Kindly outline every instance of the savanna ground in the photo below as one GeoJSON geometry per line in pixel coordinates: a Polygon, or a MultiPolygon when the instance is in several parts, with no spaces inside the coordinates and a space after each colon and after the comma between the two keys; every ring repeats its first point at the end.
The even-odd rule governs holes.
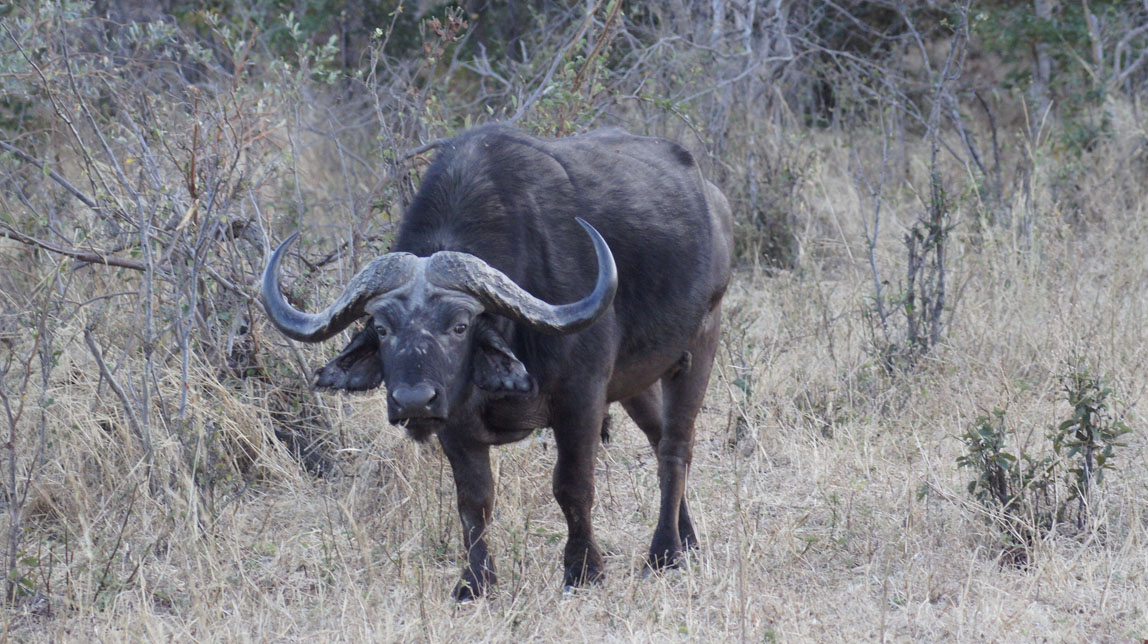
{"type": "Polygon", "coordinates": [[[1148,8],[1139,3],[811,3],[470,3],[462,10],[421,2],[396,13],[396,3],[222,4],[209,10],[172,3],[43,3],[0,8],[0,370],[5,585],[3,641],[707,641],[1140,642],[1148,638],[1148,294],[1148,120],[1143,109],[1148,8]],[[462,605],[449,600],[462,556],[450,469],[437,445],[416,445],[387,423],[383,394],[344,396],[308,392],[309,373],[342,345],[294,346],[269,327],[255,298],[266,246],[302,228],[302,250],[288,261],[287,293],[310,311],[327,303],[357,268],[382,251],[439,137],[494,119],[553,136],[609,125],[682,140],[731,199],[738,222],[738,261],[725,305],[725,336],[700,420],[688,497],[702,544],[679,569],[647,577],[640,567],[656,519],[657,473],[647,442],[620,409],[612,409],[614,439],[600,450],[595,525],[608,565],[604,583],[571,594],[560,591],[565,524],[549,489],[555,446],[547,431],[496,451],[497,507],[491,542],[501,580],[495,596],[462,605]]]}

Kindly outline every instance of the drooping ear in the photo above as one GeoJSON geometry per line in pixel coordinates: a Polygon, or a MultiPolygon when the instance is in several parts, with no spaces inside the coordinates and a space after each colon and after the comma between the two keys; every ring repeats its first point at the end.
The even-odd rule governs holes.
{"type": "Polygon", "coordinates": [[[376,331],[368,325],[357,333],[343,351],[323,367],[317,371],[312,386],[317,389],[340,389],[350,391],[363,391],[373,389],[379,386],[383,379],[383,370],[378,350],[379,343],[376,331]]]}
{"type": "Polygon", "coordinates": [[[511,349],[505,339],[493,326],[481,323],[475,331],[475,340],[473,370],[473,382],[478,388],[491,393],[505,395],[531,395],[537,392],[537,383],[511,349]]]}

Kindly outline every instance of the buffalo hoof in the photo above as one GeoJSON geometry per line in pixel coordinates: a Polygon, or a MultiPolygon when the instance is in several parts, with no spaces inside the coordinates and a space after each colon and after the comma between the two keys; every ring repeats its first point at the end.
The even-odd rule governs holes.
{"type": "Polygon", "coordinates": [[[659,553],[649,553],[646,559],[645,566],[646,572],[659,572],[666,569],[676,568],[681,565],[683,558],[683,553],[680,551],[673,553],[663,551],[659,553]]]}
{"type": "Polygon", "coordinates": [[[679,536],[683,550],[695,550],[699,548],[699,542],[693,529],[692,525],[687,524],[683,527],[679,526],[679,536]]]}
{"type": "Polygon", "coordinates": [[[599,583],[604,577],[604,560],[598,548],[594,544],[582,545],[568,544],[566,548],[563,587],[567,591],[593,583],[599,583]]]}
{"type": "Polygon", "coordinates": [[[472,588],[469,584],[460,581],[456,586],[452,592],[452,596],[458,603],[466,603],[473,602],[481,596],[481,592],[476,594],[476,590],[472,588]]]}
{"type": "Polygon", "coordinates": [[[452,597],[457,601],[463,603],[473,601],[483,596],[488,594],[491,588],[496,582],[496,578],[493,572],[489,572],[480,579],[467,570],[455,587],[452,593],[452,597]]]}
{"type": "MultiPolygon", "coordinates": [[[[646,569],[656,572],[668,568],[678,567],[682,559],[683,545],[689,547],[679,535],[674,533],[672,537],[663,537],[656,532],[646,561],[646,569]]],[[[696,547],[696,538],[691,539],[696,547]]]]}

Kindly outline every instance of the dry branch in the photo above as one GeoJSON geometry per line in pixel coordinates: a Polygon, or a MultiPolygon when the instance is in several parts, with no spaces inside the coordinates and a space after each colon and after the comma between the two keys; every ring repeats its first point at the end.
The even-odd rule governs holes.
{"type": "Polygon", "coordinates": [[[108,254],[106,252],[82,250],[60,246],[23,234],[7,225],[0,223],[0,236],[31,246],[39,247],[50,252],[70,257],[94,264],[101,264],[143,271],[147,268],[144,262],[108,254]]]}
{"type": "Polygon", "coordinates": [[[121,403],[127,416],[132,431],[140,442],[150,463],[151,447],[150,442],[145,434],[135,410],[125,391],[108,367],[89,327],[83,331],[85,343],[96,362],[102,378],[106,380],[121,403]]]}
{"type": "Polygon", "coordinates": [[[66,179],[50,168],[46,168],[45,164],[12,145],[4,141],[0,141],[0,147],[12,153],[22,160],[36,166],[38,169],[47,171],[49,177],[58,183],[86,205],[94,209],[100,209],[96,201],[77,188],[66,179]]]}

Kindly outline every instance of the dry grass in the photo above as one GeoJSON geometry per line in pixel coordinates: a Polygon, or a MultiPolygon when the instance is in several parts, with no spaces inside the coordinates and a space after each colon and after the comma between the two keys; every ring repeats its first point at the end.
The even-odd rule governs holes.
{"type": "MultiPolygon", "coordinates": [[[[956,302],[948,339],[914,372],[890,376],[874,364],[864,309],[871,294],[858,201],[844,151],[830,141],[808,141],[819,153],[800,187],[806,257],[799,270],[768,277],[747,267],[738,272],[727,301],[726,339],[700,426],[688,495],[702,544],[682,569],[646,578],[638,568],[656,519],[656,467],[644,438],[616,408],[615,441],[601,449],[595,527],[607,559],[607,580],[585,591],[562,594],[559,567],[566,527],[549,491],[555,447],[546,433],[497,451],[497,510],[491,542],[502,581],[495,597],[460,606],[447,598],[462,565],[450,470],[437,446],[416,446],[386,422],[382,396],[321,396],[322,412],[332,425],[339,474],[322,480],[308,477],[271,433],[273,401],[251,384],[192,364],[188,423],[178,428],[154,428],[152,470],[83,343],[84,318],[57,329],[60,355],[50,388],[49,452],[30,496],[25,554],[36,559],[32,591],[2,616],[5,636],[27,641],[707,641],[1138,642],[1148,637],[1148,461],[1146,451],[1148,222],[1131,139],[1144,136],[1125,120],[1126,135],[1089,155],[1080,190],[1097,209],[1087,225],[1071,226],[1054,210],[1038,175],[1044,208],[1035,249],[1022,251],[1008,227],[976,235],[965,203],[951,263],[956,302]],[[1068,413],[1056,377],[1084,358],[1114,387],[1133,429],[1098,497],[1091,521],[1082,531],[1057,531],[1036,542],[1027,567],[1004,564],[999,537],[965,489],[972,473],[956,469],[961,434],[985,411],[1007,406],[1010,425],[1035,442],[1068,413]]],[[[880,266],[897,267],[902,233],[919,203],[908,193],[892,198],[879,254],[880,266]]],[[[156,391],[171,398],[183,387],[177,365],[162,368],[156,391]]],[[[35,420],[28,417],[18,452],[25,465],[34,458],[35,420]]],[[[259,320],[265,351],[281,351],[285,343],[259,320]]],[[[100,318],[125,328],[132,320],[110,309],[100,318]]],[[[312,365],[333,351],[330,346],[304,350],[312,365]]],[[[90,276],[92,295],[120,288],[90,276]]],[[[1050,158],[1039,162],[1045,174],[1057,169],[1050,158]]]]}

